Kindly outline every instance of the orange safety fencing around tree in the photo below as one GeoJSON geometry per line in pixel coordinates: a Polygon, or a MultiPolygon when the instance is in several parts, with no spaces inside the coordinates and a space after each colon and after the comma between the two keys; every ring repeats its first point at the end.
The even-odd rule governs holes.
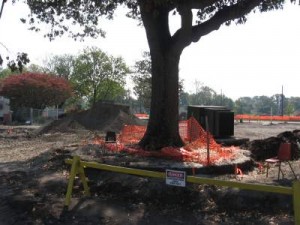
{"type": "Polygon", "coordinates": [[[105,143],[105,141],[98,136],[92,143],[102,145],[110,151],[121,152],[121,151],[145,157],[156,157],[172,159],[179,161],[200,163],[205,165],[210,164],[214,164],[220,161],[234,158],[235,154],[239,149],[235,147],[223,147],[214,140],[213,136],[205,131],[194,117],[192,117],[188,120],[179,122],[179,132],[182,139],[187,144],[180,148],[171,146],[162,148],[160,151],[146,151],[137,145],[143,136],[146,130],[146,126],[125,125],[117,139],[117,143],[105,143]]]}
{"type": "Polygon", "coordinates": [[[300,116],[272,116],[260,115],[262,116],[256,115],[242,114],[238,114],[234,116],[235,120],[241,120],[258,121],[287,121],[296,122],[300,122],[300,116]]]}
{"type": "Polygon", "coordinates": [[[149,115],[144,113],[135,113],[137,114],[133,114],[140,119],[144,119],[145,120],[149,119],[149,115]]]}

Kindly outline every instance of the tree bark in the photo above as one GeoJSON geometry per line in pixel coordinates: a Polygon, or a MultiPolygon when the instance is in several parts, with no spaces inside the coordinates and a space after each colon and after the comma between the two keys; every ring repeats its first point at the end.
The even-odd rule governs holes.
{"type": "Polygon", "coordinates": [[[156,150],[168,146],[174,146],[178,147],[184,145],[179,134],[178,124],[179,120],[178,111],[178,75],[179,55],[171,55],[167,53],[157,54],[157,51],[154,58],[152,56],[152,91],[150,115],[147,130],[143,138],[139,144],[146,149],[151,150],[156,150]]]}
{"type": "Polygon", "coordinates": [[[168,10],[160,9],[160,11],[156,11],[156,9],[151,8],[151,5],[144,4],[141,8],[141,13],[147,36],[150,50],[152,65],[152,90],[150,116],[146,132],[139,144],[142,147],[148,150],[158,150],[167,146],[174,146],[178,147],[183,145],[179,132],[178,124],[179,120],[178,95],[178,85],[179,71],[178,69],[181,52],[177,50],[172,42],[168,27],[168,10]]]}

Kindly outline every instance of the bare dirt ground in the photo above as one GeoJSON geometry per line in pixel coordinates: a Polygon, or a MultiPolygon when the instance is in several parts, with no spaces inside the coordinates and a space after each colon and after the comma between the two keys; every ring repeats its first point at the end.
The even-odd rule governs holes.
{"type": "MultiPolygon", "coordinates": [[[[92,170],[87,171],[92,194],[89,198],[83,197],[81,182],[76,181],[72,197],[72,203],[69,209],[64,208],[64,201],[70,168],[63,160],[77,154],[94,158],[99,158],[103,152],[97,151],[95,146],[86,143],[93,138],[96,132],[77,128],[64,133],[54,132],[36,136],[31,134],[36,131],[37,127],[16,127],[0,126],[0,225],[9,225],[72,224],[86,225],[91,224],[122,225],[163,224],[169,225],[182,224],[200,225],[229,224],[278,224],[283,225],[294,224],[292,198],[289,196],[240,190],[229,188],[207,185],[193,185],[189,184],[184,188],[165,185],[165,181],[150,178],[146,178],[92,170]]],[[[263,140],[267,138],[276,136],[282,132],[300,129],[300,124],[288,124],[282,123],[270,125],[266,123],[245,123],[235,123],[235,136],[257,140],[263,140]]],[[[269,178],[255,167],[249,171],[244,171],[244,175],[236,178],[234,174],[216,175],[218,174],[204,175],[216,178],[236,181],[290,186],[294,178],[288,167],[284,164],[285,175],[284,179],[277,180],[277,168],[271,168],[269,178]]],[[[300,161],[294,160],[292,164],[297,175],[300,175],[300,161]]]]}

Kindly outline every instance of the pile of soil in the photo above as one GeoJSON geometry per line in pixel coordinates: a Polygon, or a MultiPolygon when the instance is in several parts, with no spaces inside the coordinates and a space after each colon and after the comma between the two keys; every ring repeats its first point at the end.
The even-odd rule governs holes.
{"type": "Polygon", "coordinates": [[[248,142],[241,146],[241,148],[250,150],[252,154],[252,158],[256,161],[262,161],[268,158],[276,157],[278,152],[279,147],[281,143],[290,143],[291,145],[292,159],[296,160],[300,158],[300,150],[297,144],[300,140],[300,130],[296,130],[292,131],[286,131],[281,133],[274,137],[270,137],[265,139],[259,140],[255,140],[248,142]]]}
{"type": "Polygon", "coordinates": [[[38,134],[50,133],[61,132],[69,132],[81,130],[87,130],[101,132],[105,133],[108,131],[116,132],[119,133],[124,125],[145,125],[145,122],[139,119],[130,112],[129,106],[125,105],[107,103],[101,102],[97,102],[91,109],[75,113],[71,113],[60,119],[54,121],[38,130],[38,134]]]}

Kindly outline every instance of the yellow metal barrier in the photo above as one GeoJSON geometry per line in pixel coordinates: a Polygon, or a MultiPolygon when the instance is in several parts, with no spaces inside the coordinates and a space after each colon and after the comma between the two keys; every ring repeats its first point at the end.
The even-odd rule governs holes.
{"type": "MultiPolygon", "coordinates": [[[[81,181],[82,181],[84,189],[84,194],[89,197],[90,193],[88,185],[86,177],[84,172],[84,168],[91,168],[114,172],[140,176],[156,178],[165,179],[167,175],[163,172],[159,172],[137,169],[129,168],[125,167],[115,166],[93,162],[88,162],[80,160],[79,156],[74,156],[74,158],[65,160],[66,163],[72,165],[71,168],[67,190],[65,202],[65,207],[70,205],[73,186],[75,177],[78,174],[81,181]]],[[[292,187],[276,186],[271,185],[253,184],[230,181],[221,180],[209,178],[191,176],[187,176],[186,181],[190,183],[215,185],[248,190],[268,192],[282,194],[293,195],[293,203],[294,209],[295,225],[300,225],[300,181],[295,180],[292,187]]]]}

